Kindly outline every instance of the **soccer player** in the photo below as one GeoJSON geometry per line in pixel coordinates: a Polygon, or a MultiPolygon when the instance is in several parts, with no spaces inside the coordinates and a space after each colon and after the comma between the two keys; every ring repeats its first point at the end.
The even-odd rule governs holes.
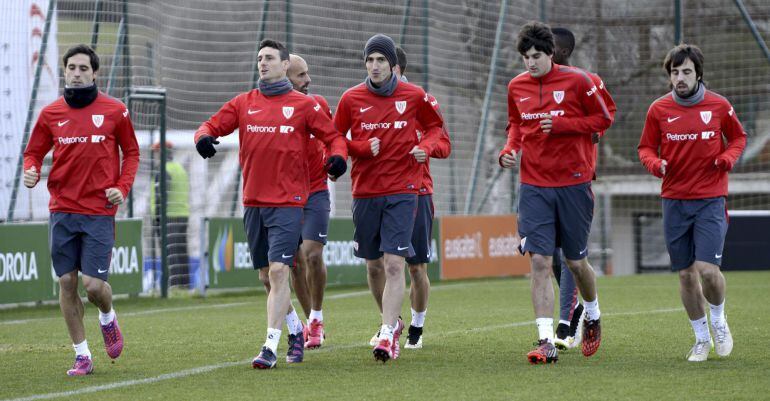
{"type": "MultiPolygon", "coordinates": [[[[554,342],[557,348],[564,350],[580,345],[582,339],[579,332],[581,328],[583,307],[579,302],[574,277],[563,260],[561,248],[557,247],[553,255],[553,271],[559,286],[560,298],[560,310],[559,323],[556,330],[554,342]]],[[[557,27],[551,29],[554,36],[554,52],[552,60],[555,64],[570,66],[570,58],[575,46],[575,38],[573,33],[565,28],[557,27]]],[[[604,101],[613,119],[616,111],[615,103],[605,86],[602,79],[596,74],[584,70],[592,79],[604,101]]],[[[598,143],[600,137],[604,135],[604,131],[592,135],[593,142],[598,143]]],[[[595,153],[593,161],[597,159],[595,153]]]]}
{"type": "MultiPolygon", "coordinates": [[[[305,334],[305,347],[311,349],[321,347],[325,338],[322,307],[327,277],[327,272],[323,260],[323,249],[327,241],[329,222],[329,214],[331,210],[330,195],[327,184],[327,172],[324,165],[326,150],[322,142],[311,135],[307,153],[309,176],[309,195],[307,203],[304,207],[304,218],[302,232],[302,243],[298,253],[297,264],[292,271],[292,282],[295,292],[307,318],[305,334]]],[[[295,90],[308,95],[311,80],[306,61],[300,56],[291,54],[289,67],[287,75],[295,90]]],[[[321,95],[313,94],[312,98],[321,106],[323,112],[331,118],[332,114],[326,100],[321,95]]]]}
{"type": "Polygon", "coordinates": [[[728,225],[726,213],[726,197],[728,193],[728,174],[740,156],[746,144],[746,135],[733,108],[727,99],[706,88],[703,79],[703,53],[695,45],[681,44],[670,50],[663,63],[673,90],[653,102],[648,111],[638,150],[641,162],[651,174],[662,179],[662,198],[664,233],[673,270],[679,273],[680,295],[697,340],[687,356],[688,361],[698,362],[707,360],[712,344],[705,309],[705,301],[709,303],[711,323],[717,355],[725,357],[732,353],[733,341],[724,313],[726,284],[720,269],[725,237],[728,225]]]}
{"type": "MultiPolygon", "coordinates": [[[[303,208],[307,202],[309,192],[308,183],[307,149],[310,145],[310,131],[331,149],[326,164],[329,174],[337,178],[346,171],[347,151],[344,138],[337,132],[328,116],[312,98],[293,90],[286,74],[290,63],[288,50],[279,42],[267,39],[260,42],[258,56],[259,79],[258,88],[239,95],[229,101],[207,121],[202,124],[195,134],[196,149],[204,159],[212,157],[216,152],[217,137],[228,135],[238,128],[240,146],[239,157],[243,172],[244,225],[254,266],[268,289],[267,308],[267,339],[259,354],[252,362],[253,368],[264,369],[274,368],[276,361],[276,352],[281,335],[282,321],[293,309],[290,302],[289,271],[294,264],[302,227],[303,208]]],[[[304,345],[301,320],[295,318],[289,321],[289,350],[286,363],[296,363],[303,361],[304,345]]]]}
{"type": "Polygon", "coordinates": [[[107,283],[115,235],[115,214],[130,190],[139,164],[139,149],[128,111],[123,103],[98,91],[95,81],[99,70],[99,58],[92,48],[85,45],[78,45],[67,50],[63,57],[65,85],[64,95],[43,109],[40,114],[24,153],[24,185],[30,189],[39,182],[42,161],[53,146],[53,161],[47,184],[50,194],[49,243],[53,267],[58,278],[60,290],[60,306],[76,355],[74,366],[66,373],[71,376],[87,375],[93,372],[92,356],[85,336],[84,319],[84,306],[78,293],[78,272],[82,273],[82,279],[89,301],[99,309],[99,321],[107,353],[112,360],[120,356],[124,343],[113,306],[111,286],[107,283]]]}
{"type": "MultiPolygon", "coordinates": [[[[412,349],[422,349],[422,335],[427,309],[430,286],[430,282],[427,271],[427,265],[430,261],[431,255],[431,245],[434,209],[432,200],[433,184],[429,163],[429,158],[447,158],[451,151],[451,143],[446,129],[442,129],[439,141],[431,153],[421,165],[423,172],[423,179],[419,189],[417,213],[411,241],[415,252],[415,256],[406,258],[410,276],[411,323],[408,329],[408,334],[405,348],[412,349]]],[[[396,46],[397,64],[393,71],[400,80],[408,82],[404,75],[407,67],[407,57],[405,52],[401,47],[396,46]]],[[[436,99],[432,95],[428,94],[430,104],[440,114],[440,107],[436,99]]],[[[381,298],[384,281],[378,283],[378,294],[381,298]]],[[[376,345],[379,336],[378,334],[369,342],[372,346],[376,345]]],[[[417,134],[422,140],[422,131],[418,128],[417,134]]]]}
{"type": "Polygon", "coordinates": [[[532,297],[539,337],[538,346],[526,356],[532,364],[557,362],[558,352],[553,343],[553,312],[554,296],[551,278],[552,257],[558,235],[569,268],[574,275],[585,305],[586,319],[583,331],[582,351],[585,356],[592,356],[599,347],[601,338],[600,319],[595,274],[587,259],[587,244],[593,212],[593,196],[591,189],[594,165],[594,149],[591,137],[594,133],[606,130],[612,122],[612,117],[591,79],[583,70],[552,63],[554,40],[549,26],[539,22],[531,22],[524,25],[518,35],[517,49],[522,56],[527,71],[512,79],[508,86],[508,101],[509,115],[508,142],[499,155],[499,163],[504,168],[512,168],[517,162],[516,152],[521,150],[521,190],[519,202],[519,233],[522,238],[522,251],[531,253],[532,283],[532,297]],[[520,136],[520,147],[516,142],[520,136]]]}
{"type": "Polygon", "coordinates": [[[365,82],[347,90],[340,99],[335,117],[335,125],[340,132],[350,131],[351,141],[370,142],[371,147],[362,152],[351,145],[354,236],[356,256],[366,259],[368,279],[372,293],[382,312],[382,323],[379,340],[373,351],[375,359],[385,362],[399,357],[399,338],[404,325],[399,317],[405,286],[404,268],[405,258],[416,255],[411,241],[417,207],[417,197],[424,174],[419,164],[425,162],[435,147],[443,126],[442,118],[430,104],[428,95],[419,87],[399,80],[393,71],[397,64],[396,48],[392,38],[378,33],[367,41],[363,54],[368,75],[365,82]],[[416,130],[418,125],[424,130],[425,140],[418,141],[416,130]],[[382,295],[376,292],[383,280],[382,295]]]}

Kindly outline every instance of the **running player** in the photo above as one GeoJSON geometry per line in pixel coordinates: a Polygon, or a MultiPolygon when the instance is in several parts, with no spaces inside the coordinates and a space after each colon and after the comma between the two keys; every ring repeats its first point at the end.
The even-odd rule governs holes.
{"type": "Polygon", "coordinates": [[[669,76],[672,91],[653,102],[648,111],[644,128],[638,147],[640,160],[650,173],[663,180],[661,194],[663,207],[664,233],[673,271],[678,272],[681,298],[697,340],[687,356],[688,361],[698,362],[707,360],[710,350],[715,345],[716,354],[724,358],[732,352],[733,339],[724,314],[726,283],[720,268],[728,223],[726,213],[726,197],[728,193],[728,173],[739,158],[746,145],[746,135],[733,108],[727,99],[705,87],[703,80],[703,54],[696,45],[680,44],[669,51],[663,65],[669,76]],[[715,344],[712,340],[705,309],[708,301],[715,344]]]}
{"type": "MultiPolygon", "coordinates": [[[[196,149],[203,158],[211,158],[216,152],[217,138],[239,130],[240,161],[243,171],[244,224],[255,269],[260,269],[260,277],[268,288],[267,311],[267,339],[259,354],[252,362],[253,368],[266,369],[273,368],[276,363],[276,352],[281,334],[282,322],[293,309],[290,301],[289,270],[294,264],[302,227],[303,209],[309,196],[307,163],[296,163],[305,159],[310,140],[310,132],[331,148],[326,164],[329,174],[337,178],[346,171],[347,151],[344,138],[337,132],[328,116],[313,99],[294,90],[286,75],[290,63],[288,50],[279,41],[265,40],[260,43],[258,57],[260,78],[257,89],[241,94],[228,102],[207,121],[202,124],[195,135],[196,149]]],[[[302,362],[304,349],[303,326],[298,318],[289,325],[289,350],[286,363],[302,362]]]]}
{"type": "Polygon", "coordinates": [[[107,282],[115,236],[115,214],[131,189],[139,163],[139,149],[128,111],[123,103],[98,91],[96,80],[99,69],[99,58],[92,48],[85,45],[78,45],[67,50],[63,58],[65,87],[63,96],[44,108],[40,114],[24,153],[24,185],[33,188],[39,180],[44,156],[53,148],[53,164],[47,182],[50,195],[49,242],[53,267],[58,278],[60,307],[76,354],[74,366],[66,373],[71,376],[87,375],[93,372],[92,356],[87,343],[83,321],[84,306],[78,293],[79,271],[89,300],[99,309],[99,322],[108,356],[113,359],[121,355],[124,343],[113,306],[111,285],[107,282]]]}

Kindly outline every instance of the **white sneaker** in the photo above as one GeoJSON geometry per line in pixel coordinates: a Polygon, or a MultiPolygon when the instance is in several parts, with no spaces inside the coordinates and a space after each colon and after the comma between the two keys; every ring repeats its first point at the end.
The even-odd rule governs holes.
{"type": "Polygon", "coordinates": [[[558,349],[561,351],[565,351],[569,349],[574,348],[575,338],[570,336],[567,337],[563,339],[556,337],[553,339],[553,343],[556,347],[558,349]]]}
{"type": "Polygon", "coordinates": [[[420,349],[423,347],[422,336],[420,336],[415,344],[412,344],[408,339],[406,343],[405,342],[404,348],[411,349],[420,349]]]}
{"type": "Polygon", "coordinates": [[[573,340],[570,344],[570,348],[575,348],[581,346],[583,338],[582,337],[583,333],[583,329],[585,317],[585,310],[581,315],[579,319],[577,328],[573,340]]]}
{"type": "Polygon", "coordinates": [[[709,340],[710,341],[697,341],[688,354],[687,359],[691,362],[699,362],[706,361],[711,348],[713,345],[713,341],[709,340]]]}
{"type": "Polygon", "coordinates": [[[733,341],[729,327],[726,321],[724,321],[723,325],[716,326],[711,324],[711,329],[714,336],[715,342],[715,350],[718,356],[723,357],[729,356],[732,350],[733,346],[733,341]]]}
{"type": "Polygon", "coordinates": [[[380,333],[378,329],[378,332],[370,339],[369,344],[369,345],[373,347],[379,344],[379,337],[380,333]]]}

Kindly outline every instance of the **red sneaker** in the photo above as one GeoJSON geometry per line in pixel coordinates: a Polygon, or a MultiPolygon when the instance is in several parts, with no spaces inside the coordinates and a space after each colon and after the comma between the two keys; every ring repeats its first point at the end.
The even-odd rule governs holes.
{"type": "Polygon", "coordinates": [[[68,376],[84,376],[92,373],[93,369],[93,365],[91,360],[88,356],[82,355],[77,356],[72,368],[66,372],[68,376]]]}
{"type": "Polygon", "coordinates": [[[589,357],[596,353],[600,346],[601,340],[601,330],[600,319],[592,320],[585,319],[583,330],[582,352],[584,356],[589,357]]]}
{"type": "Polygon", "coordinates": [[[100,325],[104,340],[105,348],[107,353],[110,358],[115,359],[121,355],[124,343],[122,334],[117,321],[117,316],[107,325],[100,325]]]}
{"type": "Polygon", "coordinates": [[[313,319],[310,323],[307,332],[305,347],[309,349],[313,349],[321,347],[325,339],[324,326],[323,322],[316,319],[313,319]]]}
{"type": "Polygon", "coordinates": [[[558,361],[558,352],[555,346],[546,339],[542,339],[538,341],[537,346],[534,350],[530,351],[527,355],[528,360],[532,364],[539,364],[554,363],[558,361]]]}
{"type": "Polygon", "coordinates": [[[378,344],[374,347],[373,352],[374,358],[384,363],[388,361],[389,359],[393,359],[393,354],[392,352],[393,346],[390,340],[386,339],[381,339],[378,344]]]}

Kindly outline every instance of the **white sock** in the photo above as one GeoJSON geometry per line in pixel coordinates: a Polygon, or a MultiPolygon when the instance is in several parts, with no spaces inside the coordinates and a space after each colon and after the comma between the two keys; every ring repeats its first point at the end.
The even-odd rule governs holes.
{"type": "Polygon", "coordinates": [[[379,339],[387,339],[391,341],[392,342],[393,340],[394,334],[396,327],[392,326],[385,324],[384,323],[381,327],[380,332],[379,339]]]}
{"type": "Polygon", "coordinates": [[[706,316],[699,319],[690,321],[696,337],[696,341],[701,342],[706,341],[710,341],[710,335],[706,316]]]}
{"type": "Polygon", "coordinates": [[[104,326],[105,325],[109,324],[115,317],[115,313],[114,308],[111,308],[110,312],[106,313],[101,312],[101,309],[99,312],[99,318],[100,324],[104,326]]]}
{"type": "Polygon", "coordinates": [[[277,351],[277,347],[280,340],[281,334],[281,329],[275,329],[267,328],[267,338],[264,346],[268,347],[275,354],[277,351]]]}
{"type": "Polygon", "coordinates": [[[539,334],[539,339],[546,339],[550,342],[552,342],[554,337],[553,322],[553,318],[536,318],[535,322],[537,326],[539,334]]]}
{"type": "Polygon", "coordinates": [[[570,326],[571,322],[566,320],[561,320],[560,318],[559,323],[560,325],[563,324],[567,326],[570,326]]]}
{"type": "Polygon", "coordinates": [[[713,326],[723,325],[725,321],[724,309],[725,301],[724,301],[719,305],[713,305],[709,303],[711,322],[713,326]]]}
{"type": "Polygon", "coordinates": [[[427,310],[420,312],[418,312],[413,309],[411,309],[411,313],[412,319],[410,325],[416,327],[423,327],[427,310]]]}
{"type": "Polygon", "coordinates": [[[289,332],[289,334],[294,335],[298,334],[302,332],[302,324],[300,319],[295,310],[293,309],[290,313],[286,315],[285,319],[289,332]]]}
{"type": "Polygon", "coordinates": [[[584,306],[587,320],[598,320],[600,317],[600,313],[598,301],[598,297],[593,301],[584,301],[584,306]]]}
{"type": "Polygon", "coordinates": [[[88,347],[87,339],[86,341],[85,339],[79,344],[73,344],[74,349],[77,357],[78,356],[84,355],[90,358],[91,358],[91,353],[88,347]]]}
{"type": "Polygon", "coordinates": [[[310,314],[308,318],[308,323],[314,320],[318,320],[319,322],[323,322],[323,315],[322,310],[314,310],[312,308],[310,314]]]}

